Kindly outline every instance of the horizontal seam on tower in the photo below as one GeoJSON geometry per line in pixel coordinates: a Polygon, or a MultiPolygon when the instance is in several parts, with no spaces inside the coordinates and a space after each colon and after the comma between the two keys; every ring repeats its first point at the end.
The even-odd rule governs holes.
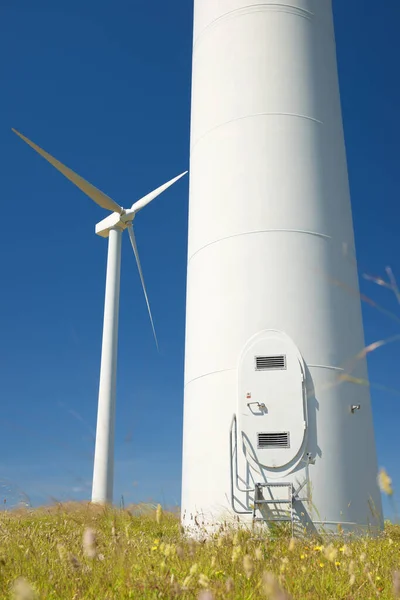
{"type": "Polygon", "coordinates": [[[316,368],[332,370],[337,371],[344,371],[344,369],[345,368],[328,365],[309,364],[307,364],[307,367],[310,368],[316,368]]]}
{"type": "Polygon", "coordinates": [[[210,375],[219,374],[221,373],[234,371],[237,369],[224,369],[216,371],[215,371],[204,374],[197,377],[193,378],[184,384],[184,388],[185,388],[190,384],[197,380],[205,377],[210,375]]]}
{"type": "Polygon", "coordinates": [[[194,252],[189,258],[188,263],[199,253],[206,248],[210,246],[226,240],[241,236],[248,235],[266,233],[297,233],[315,236],[330,240],[333,238],[328,235],[321,233],[310,231],[305,230],[287,229],[268,229],[266,230],[258,230],[239,233],[228,236],[223,237],[217,240],[215,240],[206,244],[194,252]]]}
{"type": "Polygon", "coordinates": [[[316,15],[312,12],[307,10],[287,3],[271,3],[267,4],[263,3],[264,4],[253,4],[230,11],[218,17],[211,22],[199,33],[194,42],[193,48],[194,50],[199,41],[208,30],[222,22],[226,19],[242,14],[245,15],[254,12],[270,11],[281,12],[285,12],[310,20],[316,15]]]}
{"type": "Polygon", "coordinates": [[[229,120],[219,124],[210,129],[196,140],[191,147],[191,151],[192,153],[197,144],[207,136],[216,130],[224,126],[240,120],[263,116],[282,116],[291,117],[308,120],[314,122],[323,126],[323,122],[320,120],[310,116],[293,113],[277,112],[263,112],[249,115],[240,116],[229,120]]]}

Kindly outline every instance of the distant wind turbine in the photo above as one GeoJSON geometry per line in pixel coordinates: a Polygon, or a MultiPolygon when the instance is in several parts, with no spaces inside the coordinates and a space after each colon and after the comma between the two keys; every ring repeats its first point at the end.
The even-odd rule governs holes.
{"type": "Polygon", "coordinates": [[[158,349],[158,343],[145,285],[132,222],[138,212],[188,172],[186,171],[156,189],[134,203],[129,209],[125,209],[105,194],[64,165],[16,130],[11,129],[15,133],[96,203],[112,213],[96,225],[96,234],[109,239],[106,280],[104,315],[98,406],[92,495],[92,502],[101,503],[111,503],[113,495],[115,418],[116,392],[117,352],[119,305],[122,232],[127,229],[135,256],[156,344],[158,349]]]}

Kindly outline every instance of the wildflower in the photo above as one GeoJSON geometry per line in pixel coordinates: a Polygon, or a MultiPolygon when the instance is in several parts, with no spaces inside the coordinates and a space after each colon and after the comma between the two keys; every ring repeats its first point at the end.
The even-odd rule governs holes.
{"type": "Polygon", "coordinates": [[[281,563],[282,563],[280,567],[280,572],[283,573],[286,569],[286,565],[289,563],[289,559],[286,557],[285,557],[281,559],[281,563]]]}
{"type": "Polygon", "coordinates": [[[377,478],[378,484],[381,490],[381,491],[390,496],[393,495],[392,482],[391,478],[390,478],[385,469],[381,468],[377,478]]]}
{"type": "Polygon", "coordinates": [[[94,530],[90,528],[86,528],[83,535],[83,547],[84,555],[90,558],[95,558],[97,553],[96,546],[96,534],[94,530]]]}
{"type": "Polygon", "coordinates": [[[287,593],[280,585],[277,579],[272,573],[268,572],[264,572],[262,579],[262,588],[265,594],[273,600],[291,600],[291,597],[287,593]]]}
{"type": "Polygon", "coordinates": [[[400,598],[400,571],[395,571],[393,574],[393,593],[395,598],[400,598]]]}
{"type": "Polygon", "coordinates": [[[303,560],[307,557],[306,556],[305,554],[301,554],[300,558],[302,559],[300,560],[303,560]]]}
{"type": "Polygon", "coordinates": [[[199,579],[199,585],[201,585],[203,587],[208,587],[210,582],[208,577],[204,574],[200,574],[199,579]]]}
{"type": "Polygon", "coordinates": [[[12,595],[13,600],[33,600],[37,597],[32,587],[26,579],[22,577],[18,577],[14,582],[11,589],[12,595]]]}
{"type": "Polygon", "coordinates": [[[209,591],[201,591],[198,596],[198,600],[214,600],[214,598],[213,594],[209,591]]]}
{"type": "Polygon", "coordinates": [[[339,567],[341,563],[339,562],[341,561],[335,561],[335,566],[338,567],[339,567]]]}
{"type": "Polygon", "coordinates": [[[67,554],[66,547],[61,544],[57,544],[57,548],[60,560],[64,560],[67,554]]]}
{"type": "Polygon", "coordinates": [[[251,558],[249,555],[245,555],[243,559],[243,567],[245,574],[248,579],[250,578],[253,572],[253,563],[251,558]]]}
{"type": "Polygon", "coordinates": [[[225,590],[226,588],[227,593],[230,593],[234,591],[234,581],[232,577],[229,577],[226,581],[225,586],[225,590]]]}
{"type": "Polygon", "coordinates": [[[324,568],[324,563],[320,562],[322,563],[319,563],[320,568],[324,568]]]}
{"type": "Polygon", "coordinates": [[[322,546],[316,546],[315,545],[314,550],[318,552],[322,552],[324,547],[322,546]]]}
{"type": "Polygon", "coordinates": [[[339,548],[339,551],[345,555],[345,556],[349,556],[351,555],[351,551],[350,547],[345,544],[343,546],[339,548]]]}
{"type": "Polygon", "coordinates": [[[241,548],[238,546],[234,546],[232,554],[232,560],[233,564],[239,557],[241,553],[241,548]]]}
{"type": "Polygon", "coordinates": [[[331,544],[329,546],[324,549],[324,554],[327,559],[331,562],[335,562],[334,561],[337,555],[337,551],[335,547],[331,544]]]}
{"type": "Polygon", "coordinates": [[[157,524],[160,524],[162,520],[163,514],[162,506],[159,504],[157,505],[156,514],[156,520],[157,524]]]}

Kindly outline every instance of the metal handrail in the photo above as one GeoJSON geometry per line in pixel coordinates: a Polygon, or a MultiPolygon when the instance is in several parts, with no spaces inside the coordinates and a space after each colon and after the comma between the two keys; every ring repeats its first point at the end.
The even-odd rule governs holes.
{"type": "Polygon", "coordinates": [[[240,511],[235,508],[235,504],[234,485],[236,485],[236,489],[241,492],[254,492],[254,488],[240,489],[238,482],[238,471],[237,448],[237,421],[236,414],[234,414],[232,419],[229,438],[230,444],[230,476],[231,490],[231,504],[233,509],[235,513],[240,514],[252,514],[252,511],[240,511]],[[232,437],[233,429],[235,429],[235,480],[234,482],[233,465],[233,450],[232,437]]]}

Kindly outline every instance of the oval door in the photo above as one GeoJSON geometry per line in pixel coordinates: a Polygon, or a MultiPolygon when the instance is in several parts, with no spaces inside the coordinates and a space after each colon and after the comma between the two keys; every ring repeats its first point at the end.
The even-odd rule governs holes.
{"type": "Polygon", "coordinates": [[[239,403],[238,418],[243,440],[246,450],[258,464],[270,469],[276,469],[284,467],[296,459],[303,445],[307,425],[304,386],[304,365],[299,351],[291,339],[282,332],[272,331],[264,331],[252,338],[246,346],[239,364],[239,403]]]}

